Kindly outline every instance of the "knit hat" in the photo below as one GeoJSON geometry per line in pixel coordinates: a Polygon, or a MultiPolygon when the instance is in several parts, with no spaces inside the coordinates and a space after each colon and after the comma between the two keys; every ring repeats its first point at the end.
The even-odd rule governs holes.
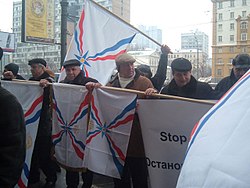
{"type": "Polygon", "coordinates": [[[19,66],[14,63],[9,63],[11,64],[7,64],[4,68],[5,70],[10,71],[12,72],[14,76],[16,76],[18,72],[19,68],[19,66]]]}

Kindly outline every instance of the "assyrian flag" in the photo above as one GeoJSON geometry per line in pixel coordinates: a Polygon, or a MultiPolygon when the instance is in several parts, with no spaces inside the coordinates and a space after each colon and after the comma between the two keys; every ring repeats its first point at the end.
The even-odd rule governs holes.
{"type": "Polygon", "coordinates": [[[84,86],[80,86],[67,84],[53,84],[53,118],[52,139],[55,146],[55,157],[57,161],[65,166],[75,168],[83,168],[82,164],[84,156],[85,145],[87,129],[87,119],[89,100],[89,95],[87,90],[84,86]]]}
{"type": "Polygon", "coordinates": [[[113,177],[120,178],[122,173],[125,161],[126,155],[132,124],[134,117],[135,110],[137,97],[136,94],[114,91],[107,91],[100,89],[95,89],[93,92],[93,97],[91,98],[91,102],[90,121],[88,127],[88,132],[87,136],[85,153],[84,166],[95,172],[109,176],[113,177]]]}
{"type": "Polygon", "coordinates": [[[40,116],[42,106],[43,98],[43,90],[38,84],[34,83],[17,82],[11,81],[1,81],[1,85],[6,89],[10,91],[13,95],[14,94],[22,106],[24,113],[25,117],[26,131],[26,155],[24,167],[20,178],[16,187],[25,188],[27,187],[31,160],[32,155],[36,137],[37,133],[40,116]]]}
{"type": "MultiPolygon", "coordinates": [[[[81,67],[84,72],[86,77],[91,77],[97,79],[101,83],[105,85],[107,83],[115,68],[115,58],[120,54],[124,53],[126,49],[131,42],[135,36],[137,31],[124,22],[119,19],[112,14],[107,10],[99,6],[95,3],[90,0],[85,0],[85,7],[81,15],[73,36],[72,40],[67,53],[65,60],[73,59],[77,59],[82,63],[81,67]]],[[[65,70],[63,70],[60,76],[59,81],[65,79],[65,70]]]]}
{"type": "Polygon", "coordinates": [[[229,187],[245,188],[250,187],[250,180],[249,176],[250,172],[250,151],[249,147],[250,141],[250,79],[250,70],[224,95],[224,96],[200,121],[195,128],[192,134],[187,151],[186,157],[178,181],[177,187],[181,188],[192,187],[214,188],[229,187]]]}

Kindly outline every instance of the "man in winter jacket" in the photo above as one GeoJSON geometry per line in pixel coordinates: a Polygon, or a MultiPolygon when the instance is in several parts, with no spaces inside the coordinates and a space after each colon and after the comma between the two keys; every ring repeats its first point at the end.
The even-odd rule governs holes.
{"type": "MultiPolygon", "coordinates": [[[[50,104],[50,92],[49,87],[44,87],[43,102],[42,109],[39,122],[37,135],[32,156],[30,172],[28,185],[32,188],[32,184],[37,184],[40,180],[40,173],[39,168],[42,170],[46,177],[46,183],[43,188],[48,188],[55,187],[55,183],[57,179],[56,172],[53,161],[52,162],[51,155],[52,141],[51,137],[52,133],[52,122],[50,110],[49,106],[50,104]]],[[[37,58],[30,60],[28,64],[30,65],[31,69],[32,77],[28,80],[34,81],[38,81],[43,82],[47,82],[47,81],[51,82],[54,80],[50,76],[46,71],[46,67],[47,63],[44,59],[37,58]]]]}
{"type": "Polygon", "coordinates": [[[208,83],[199,82],[193,77],[191,72],[192,66],[190,61],[184,58],[178,58],[174,60],[173,61],[171,65],[171,66],[173,77],[172,81],[165,87],[162,89],[161,93],[163,94],[172,95],[189,98],[200,99],[218,99],[218,95],[216,93],[208,83]]]}
{"type": "Polygon", "coordinates": [[[232,68],[230,76],[223,78],[216,86],[215,90],[220,92],[221,94],[222,95],[226,93],[243,75],[249,70],[250,66],[250,56],[247,54],[238,54],[233,60],[232,62],[233,68],[232,68]]]}

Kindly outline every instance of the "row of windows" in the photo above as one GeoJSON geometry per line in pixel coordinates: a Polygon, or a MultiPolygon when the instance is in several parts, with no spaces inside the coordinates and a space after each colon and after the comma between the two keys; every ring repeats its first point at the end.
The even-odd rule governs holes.
{"type": "MultiPolygon", "coordinates": [[[[240,40],[243,41],[247,41],[247,33],[241,33],[241,37],[240,40]]],[[[230,38],[230,42],[234,42],[235,40],[235,36],[234,35],[230,35],[229,38],[230,38]]],[[[223,42],[223,36],[218,36],[218,42],[221,43],[223,42]]]]}
{"type": "MultiPolygon", "coordinates": [[[[230,51],[228,52],[233,53],[236,51],[236,47],[232,46],[231,46],[227,48],[224,48],[225,51],[226,52],[230,51]]],[[[241,49],[241,53],[248,53],[247,48],[246,47],[242,47],[241,49]]],[[[223,53],[223,48],[222,47],[218,47],[220,48],[217,48],[217,52],[219,53],[223,53]]]]}
{"type": "MultiPolygon", "coordinates": [[[[243,29],[247,29],[248,27],[248,26],[247,22],[243,22],[240,24],[240,28],[243,29]]],[[[230,26],[229,27],[231,31],[235,30],[235,24],[234,23],[230,23],[230,26]]],[[[222,31],[223,29],[223,24],[218,24],[218,31],[222,31]]]]}
{"type": "MultiPolygon", "coordinates": [[[[242,11],[241,16],[242,18],[246,18],[247,16],[247,11],[242,11]]],[[[235,15],[234,12],[230,12],[230,19],[233,20],[235,19],[235,15]]],[[[218,16],[218,20],[221,21],[223,20],[223,13],[219,13],[218,16]]]]}
{"type": "MultiPolygon", "coordinates": [[[[230,5],[228,6],[232,7],[235,7],[235,0],[230,0],[230,5]]],[[[218,9],[223,9],[223,2],[218,2],[218,9]]],[[[241,4],[242,6],[246,6],[247,4],[247,0],[241,0],[241,4]]]]}

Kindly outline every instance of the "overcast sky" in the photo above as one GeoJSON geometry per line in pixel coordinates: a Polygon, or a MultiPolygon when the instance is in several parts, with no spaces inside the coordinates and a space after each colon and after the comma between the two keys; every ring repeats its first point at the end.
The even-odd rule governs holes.
{"type": "MultiPolygon", "coordinates": [[[[204,32],[209,35],[210,45],[211,47],[212,33],[212,4],[211,0],[156,0],[152,1],[146,0],[131,0],[131,23],[135,26],[139,24],[156,26],[163,30],[163,43],[169,45],[172,50],[179,49],[180,45],[181,33],[186,32],[194,31],[197,29],[204,32]]],[[[0,0],[0,30],[2,31],[11,32],[12,22],[12,10],[13,0],[0,0]]]]}

